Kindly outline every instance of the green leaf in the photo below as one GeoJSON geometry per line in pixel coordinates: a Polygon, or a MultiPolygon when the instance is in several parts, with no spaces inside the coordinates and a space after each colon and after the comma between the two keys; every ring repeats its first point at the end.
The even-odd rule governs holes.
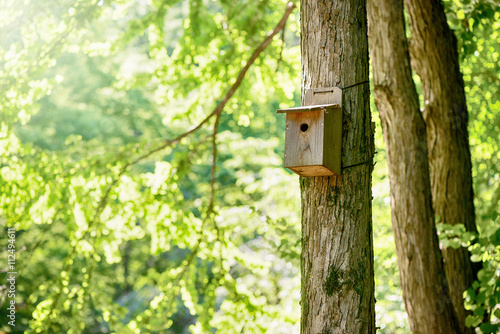
{"type": "Polygon", "coordinates": [[[456,249],[460,248],[461,246],[461,241],[456,238],[453,239],[448,241],[450,242],[448,243],[451,248],[456,249]]]}
{"type": "Polygon", "coordinates": [[[468,315],[465,320],[465,323],[467,327],[474,327],[478,326],[481,321],[481,318],[476,316],[470,315],[468,315]]]}
{"type": "Polygon", "coordinates": [[[472,255],[471,256],[471,261],[474,262],[481,262],[483,257],[482,254],[474,254],[472,255]]]}
{"type": "Polygon", "coordinates": [[[456,235],[460,235],[466,231],[465,226],[462,224],[457,224],[455,225],[454,225],[452,229],[453,231],[456,235]]]}
{"type": "Polygon", "coordinates": [[[495,272],[493,271],[489,268],[484,268],[480,270],[479,271],[477,275],[479,280],[483,282],[487,282],[493,277],[495,272]]]}
{"type": "Polygon", "coordinates": [[[479,304],[483,304],[484,303],[486,299],[486,295],[485,291],[483,291],[479,293],[476,298],[476,302],[479,304]]]}
{"type": "Polygon", "coordinates": [[[481,317],[484,315],[485,309],[484,307],[478,307],[478,308],[474,310],[473,314],[476,316],[481,317]]]}
{"type": "Polygon", "coordinates": [[[484,323],[479,326],[480,330],[484,333],[498,333],[499,326],[498,324],[484,323]]]}
{"type": "Polygon", "coordinates": [[[497,229],[493,235],[491,235],[490,239],[491,243],[495,246],[500,246],[500,228],[498,229],[497,229]]]}

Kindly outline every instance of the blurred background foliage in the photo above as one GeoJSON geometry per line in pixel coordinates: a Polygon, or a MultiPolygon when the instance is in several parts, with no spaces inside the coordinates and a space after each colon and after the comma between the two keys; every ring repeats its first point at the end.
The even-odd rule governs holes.
{"type": "MultiPolygon", "coordinates": [[[[163,145],[202,121],[222,99],[251,54],[284,15],[285,1],[175,0],[39,0],[25,1],[5,0],[0,7],[0,225],[17,228],[17,327],[2,325],[1,331],[34,333],[298,333],[300,313],[300,197],[297,176],[282,167],[285,122],[275,110],[300,105],[300,60],[298,10],[293,11],[284,33],[276,37],[249,70],[243,82],[222,112],[218,132],[214,192],[214,209],[210,211],[213,120],[177,143],[163,145]]],[[[489,0],[466,1],[445,0],[449,22],[457,35],[468,99],[477,211],[482,243],[474,245],[474,238],[441,230],[443,246],[448,246],[448,238],[479,250],[474,253],[492,265],[481,283],[493,303],[499,284],[498,206],[500,198],[499,145],[500,121],[500,6],[489,0]]],[[[409,333],[399,282],[390,217],[390,195],[385,152],[378,116],[373,104],[377,150],[373,182],[373,207],[377,325],[382,333],[409,333]]],[[[2,284],[0,316],[5,320],[6,286],[2,284]]],[[[470,307],[477,309],[482,301],[468,295],[470,307]]],[[[7,238],[0,239],[0,247],[6,250],[7,238]]],[[[7,253],[2,251],[1,261],[7,264],[7,253]]],[[[0,272],[3,283],[6,270],[0,272]]]]}

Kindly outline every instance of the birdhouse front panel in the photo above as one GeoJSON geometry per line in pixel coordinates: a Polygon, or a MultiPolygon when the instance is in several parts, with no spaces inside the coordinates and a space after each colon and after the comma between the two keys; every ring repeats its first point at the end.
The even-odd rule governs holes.
{"type": "Polygon", "coordinates": [[[293,170],[297,168],[303,170],[301,167],[315,165],[319,166],[323,165],[324,113],[319,109],[318,111],[287,113],[286,122],[286,133],[284,166],[293,170]]]}

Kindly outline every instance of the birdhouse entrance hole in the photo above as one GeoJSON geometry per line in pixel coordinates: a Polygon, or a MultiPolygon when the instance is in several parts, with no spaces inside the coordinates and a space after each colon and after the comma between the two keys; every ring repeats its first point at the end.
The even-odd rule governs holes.
{"type": "Polygon", "coordinates": [[[287,109],[280,109],[277,113],[286,113],[285,153],[284,162],[284,167],[288,168],[298,174],[305,177],[318,176],[340,175],[341,169],[342,125],[342,92],[337,86],[328,88],[306,89],[304,100],[306,106],[287,109]]]}

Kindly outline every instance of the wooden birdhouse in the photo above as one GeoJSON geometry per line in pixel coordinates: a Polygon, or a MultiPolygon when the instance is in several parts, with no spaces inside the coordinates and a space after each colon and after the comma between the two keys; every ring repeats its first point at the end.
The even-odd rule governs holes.
{"type": "Polygon", "coordinates": [[[276,112],[286,114],[285,148],[284,167],[288,168],[299,175],[307,177],[318,176],[341,175],[342,122],[342,91],[337,87],[330,88],[322,88],[310,89],[305,92],[304,102],[305,106],[287,109],[281,109],[276,112]]]}

